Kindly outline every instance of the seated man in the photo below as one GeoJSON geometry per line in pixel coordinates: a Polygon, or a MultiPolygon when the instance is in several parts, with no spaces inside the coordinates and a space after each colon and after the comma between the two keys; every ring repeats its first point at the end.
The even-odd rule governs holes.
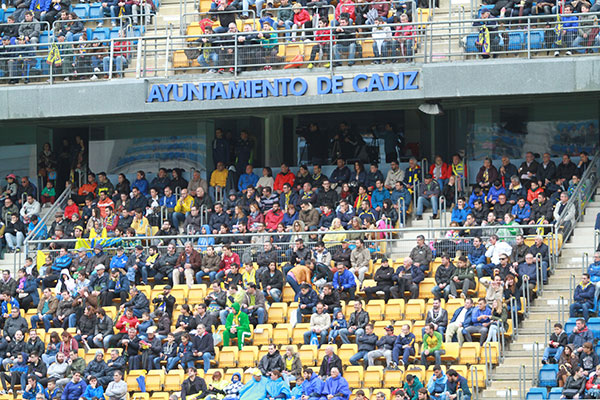
{"type": "Polygon", "coordinates": [[[336,367],[331,368],[330,375],[323,384],[322,389],[322,395],[321,399],[336,400],[348,400],[351,393],[348,383],[345,378],[341,375],[340,370],[336,367]]]}
{"type": "Polygon", "coordinates": [[[375,350],[378,338],[373,331],[374,328],[372,324],[367,324],[365,327],[365,334],[361,336],[357,337],[356,342],[358,346],[358,352],[350,358],[350,363],[353,365],[358,365],[359,360],[363,359],[363,366],[366,368],[368,364],[368,359],[367,357],[368,353],[375,350]]]}
{"type": "Polygon", "coordinates": [[[570,317],[572,318],[576,317],[577,312],[581,311],[585,320],[589,320],[589,310],[593,308],[594,304],[594,298],[595,288],[593,284],[591,284],[589,274],[583,272],[581,282],[576,286],[572,303],[570,306],[570,317]]]}
{"type": "Polygon", "coordinates": [[[431,248],[425,244],[425,237],[422,235],[418,235],[416,240],[417,244],[411,251],[410,256],[415,267],[419,267],[424,273],[428,272],[430,264],[433,259],[433,256],[431,248]]]}
{"type": "Polygon", "coordinates": [[[440,195],[440,189],[439,185],[437,181],[432,179],[432,174],[426,174],[424,178],[424,182],[419,186],[419,190],[417,202],[417,208],[416,215],[417,220],[423,220],[422,215],[425,207],[431,207],[433,212],[433,219],[438,219],[438,199],[440,195]]]}
{"type": "Polygon", "coordinates": [[[225,327],[223,334],[223,346],[230,346],[230,338],[237,337],[239,350],[243,347],[245,337],[250,335],[250,328],[248,315],[240,310],[240,303],[232,303],[231,310],[227,316],[225,327]]]}
{"type": "Polygon", "coordinates": [[[455,369],[449,369],[446,374],[447,378],[446,389],[446,398],[450,400],[458,400],[459,398],[463,400],[471,400],[471,392],[466,378],[459,375],[455,369]]]}
{"type": "Polygon", "coordinates": [[[541,265],[541,270],[544,284],[547,284],[547,278],[549,266],[549,250],[548,246],[544,242],[543,236],[537,235],[534,239],[534,243],[529,249],[528,253],[532,254],[536,258],[540,259],[541,265]]]}
{"type": "Polygon", "coordinates": [[[594,262],[589,265],[587,272],[590,276],[590,280],[595,287],[595,299],[597,299],[600,294],[600,252],[596,251],[594,254],[594,262]]]}
{"type": "Polygon", "coordinates": [[[317,293],[313,290],[310,284],[305,283],[301,285],[300,292],[298,298],[298,303],[299,305],[297,311],[297,323],[303,323],[303,315],[311,315],[314,311],[315,306],[316,306],[318,301],[318,297],[317,293]]]}
{"type": "Polygon", "coordinates": [[[556,364],[560,358],[565,346],[567,345],[568,337],[566,333],[563,328],[561,323],[554,324],[553,332],[550,336],[550,339],[544,351],[542,362],[544,364],[550,363],[552,364],[556,364]]]}
{"type": "Polygon", "coordinates": [[[339,19],[339,25],[332,31],[336,39],[336,43],[333,47],[333,53],[335,61],[333,66],[341,66],[342,51],[348,54],[348,66],[352,66],[355,62],[356,42],[355,44],[356,32],[354,28],[350,26],[350,22],[347,16],[341,16],[339,19]]]}
{"type": "Polygon", "coordinates": [[[348,269],[348,266],[342,263],[337,263],[337,270],[333,277],[333,285],[334,289],[340,291],[340,297],[344,300],[354,300],[355,296],[356,286],[356,282],[354,274],[348,269]]]}
{"type": "Polygon", "coordinates": [[[257,289],[256,283],[249,283],[241,302],[242,310],[244,312],[250,317],[254,317],[255,315],[258,324],[262,324],[265,322],[267,314],[265,303],[265,299],[264,295],[262,291],[257,289]]]}
{"type": "Polygon", "coordinates": [[[385,330],[385,335],[378,339],[376,345],[377,349],[369,352],[367,356],[369,366],[375,365],[375,360],[381,357],[385,357],[386,361],[386,368],[391,368],[393,365],[392,357],[393,355],[393,350],[397,337],[394,333],[394,325],[389,325],[384,328],[385,330]]]}
{"type": "Polygon", "coordinates": [[[460,225],[463,225],[466,219],[466,217],[470,212],[470,208],[466,205],[466,201],[464,197],[460,197],[457,201],[457,204],[453,207],[451,217],[451,222],[456,222],[460,225]]]}
{"type": "Polygon", "coordinates": [[[381,266],[377,270],[374,275],[374,279],[376,283],[376,286],[363,288],[365,292],[367,301],[368,301],[379,291],[383,291],[384,293],[386,303],[390,297],[390,292],[391,288],[394,284],[394,272],[393,267],[390,266],[387,258],[384,257],[381,262],[381,266]]]}
{"type": "Polygon", "coordinates": [[[447,343],[452,342],[455,334],[456,334],[458,340],[459,346],[463,346],[462,345],[465,341],[463,333],[463,329],[467,328],[472,322],[471,318],[473,309],[473,300],[470,298],[466,298],[465,301],[464,306],[458,308],[454,313],[445,333],[445,340],[447,343]]]}
{"type": "Polygon", "coordinates": [[[416,339],[415,335],[410,331],[410,326],[407,324],[402,325],[400,334],[397,336],[392,352],[393,363],[395,363],[394,367],[400,365],[408,366],[409,357],[415,355],[415,347],[414,347],[416,339]],[[400,362],[399,359],[400,355],[402,355],[402,359],[400,362]],[[402,362],[402,364],[398,363],[402,362]]]}
{"type": "Polygon", "coordinates": [[[433,374],[430,378],[427,385],[427,391],[430,395],[430,399],[435,400],[440,400],[444,399],[444,394],[446,391],[447,377],[444,373],[439,365],[435,365],[433,369],[433,374]]]}
{"type": "Polygon", "coordinates": [[[310,322],[310,330],[304,333],[304,344],[310,344],[312,335],[314,334],[318,337],[320,336],[319,343],[322,345],[326,343],[328,335],[328,331],[331,325],[331,317],[329,313],[325,312],[323,304],[320,301],[316,306],[316,312],[311,315],[310,322]]]}
{"type": "Polygon", "coordinates": [[[433,356],[435,359],[435,365],[437,366],[441,365],[441,356],[446,352],[442,349],[443,339],[442,334],[436,331],[434,324],[430,324],[425,326],[425,333],[423,337],[423,345],[421,355],[421,362],[424,366],[426,370],[429,366],[428,362],[428,358],[433,356]]]}
{"type": "Polygon", "coordinates": [[[435,297],[439,298],[443,298],[447,300],[450,293],[450,286],[452,279],[455,274],[456,268],[451,262],[449,257],[446,253],[441,256],[441,265],[437,269],[435,275],[435,279],[436,285],[431,291],[435,297]]]}
{"type": "Polygon", "coordinates": [[[581,319],[576,319],[576,325],[573,329],[572,333],[569,335],[567,343],[573,346],[574,350],[578,353],[581,353],[583,350],[583,343],[594,341],[594,337],[591,331],[587,328],[585,320],[581,319]]]}
{"type": "MultiPolygon", "coordinates": [[[[425,324],[431,326],[443,336],[445,332],[446,328],[448,324],[448,312],[441,307],[441,302],[439,298],[435,298],[433,301],[433,306],[427,313],[425,324]]],[[[425,332],[425,328],[423,328],[423,335],[425,332]]]]}
{"type": "Polygon", "coordinates": [[[456,298],[458,294],[458,289],[462,289],[461,296],[462,298],[466,298],[468,295],[468,291],[476,288],[475,275],[475,271],[473,267],[468,264],[466,256],[459,256],[457,263],[457,267],[450,283],[450,298],[456,298]]]}
{"type": "Polygon", "coordinates": [[[413,265],[412,258],[410,257],[405,257],[403,261],[404,265],[398,267],[394,276],[395,285],[390,290],[392,298],[398,299],[400,298],[404,298],[405,291],[410,291],[410,299],[416,299],[419,295],[419,285],[424,279],[424,274],[421,269],[413,265]]]}
{"type": "Polygon", "coordinates": [[[351,313],[350,318],[348,324],[348,328],[344,328],[340,330],[339,334],[341,341],[345,344],[351,343],[350,342],[347,335],[355,334],[357,338],[361,336],[365,333],[365,329],[370,320],[369,314],[363,310],[363,306],[361,301],[356,301],[354,304],[354,309],[355,311],[351,313]]]}
{"type": "Polygon", "coordinates": [[[484,344],[487,337],[489,326],[491,323],[491,309],[487,305],[485,298],[480,298],[478,301],[478,306],[472,311],[471,320],[472,324],[462,330],[466,341],[470,342],[472,341],[471,334],[474,333],[480,333],[480,345],[484,344]]]}

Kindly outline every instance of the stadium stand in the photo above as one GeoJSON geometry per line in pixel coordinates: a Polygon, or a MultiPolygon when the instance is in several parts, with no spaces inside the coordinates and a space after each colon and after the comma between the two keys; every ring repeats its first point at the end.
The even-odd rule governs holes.
{"type": "MultiPolygon", "coordinates": [[[[261,178],[254,173],[243,137],[234,146],[241,173],[236,176],[219,159],[208,183],[195,174],[188,182],[179,170],[161,170],[149,182],[142,170],[131,183],[123,174],[114,185],[105,173],[88,173],[80,186],[74,183],[61,194],[54,192],[51,179],[41,193],[27,177],[8,176],[2,213],[6,253],[31,255],[13,278],[7,269],[0,284],[3,336],[1,344],[3,397],[35,398],[41,393],[48,398],[94,398],[103,393],[107,398],[222,398],[248,400],[311,397],[398,399],[449,394],[468,399],[491,385],[491,372],[500,364],[516,331],[555,271],[559,249],[575,228],[588,192],[595,193],[597,156],[590,161],[584,152],[579,167],[565,157],[553,176],[542,178],[547,159],[538,164],[531,153],[519,169],[506,158],[497,170],[490,160],[483,163],[475,187],[452,187],[466,170],[458,155],[448,165],[440,158],[425,172],[414,159],[404,171],[395,162],[385,178],[374,164],[366,174],[359,162],[351,172],[342,158],[329,178],[316,165],[312,175],[305,169],[295,174],[284,164],[274,178],[266,168],[261,178]],[[434,235],[416,227],[424,217],[452,220],[434,235]],[[399,235],[417,234],[408,240],[399,235]]],[[[570,341],[583,348],[580,358],[584,369],[567,378],[551,363],[539,369],[538,384],[546,388],[530,389],[526,398],[547,398],[562,379],[566,390],[588,379],[598,363],[591,340],[599,330],[598,318],[576,321],[570,341]]],[[[584,277],[574,289],[574,304],[587,305],[583,292],[595,294],[595,286],[584,277]]],[[[573,306],[571,314],[597,310],[596,300],[589,307],[573,306]]],[[[588,271],[597,282],[596,260],[588,271]]],[[[562,343],[564,335],[557,331],[554,342],[562,343]]]]}

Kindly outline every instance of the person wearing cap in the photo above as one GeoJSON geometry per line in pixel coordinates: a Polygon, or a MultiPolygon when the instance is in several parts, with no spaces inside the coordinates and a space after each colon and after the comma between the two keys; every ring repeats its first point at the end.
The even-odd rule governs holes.
{"type": "Polygon", "coordinates": [[[158,328],[155,326],[149,326],[146,332],[147,338],[140,339],[141,359],[141,365],[142,369],[149,370],[156,368],[160,368],[160,366],[154,366],[154,358],[159,357],[162,349],[162,342],[156,333],[158,328]]]}
{"type": "Polygon", "coordinates": [[[423,211],[425,207],[431,207],[433,211],[433,219],[438,219],[438,200],[440,193],[440,188],[438,182],[432,179],[432,174],[426,174],[424,178],[424,182],[419,185],[419,191],[418,195],[416,217],[417,215],[417,220],[422,220],[423,211]]]}
{"type": "Polygon", "coordinates": [[[384,296],[386,303],[390,298],[391,292],[391,288],[394,284],[394,271],[393,267],[389,265],[389,260],[385,256],[381,261],[381,265],[376,271],[374,275],[374,279],[376,283],[376,286],[363,288],[365,292],[367,301],[371,300],[376,293],[380,291],[384,291],[384,296]]]}
{"type": "Polygon", "coordinates": [[[172,318],[174,306],[177,301],[171,293],[172,288],[170,285],[166,285],[163,289],[163,292],[151,300],[154,305],[154,311],[160,310],[167,313],[172,318]]]}
{"type": "Polygon", "coordinates": [[[90,279],[89,286],[88,286],[92,294],[96,296],[102,296],[102,293],[108,290],[109,284],[109,276],[106,272],[106,267],[102,264],[98,264],[94,269],[96,273],[92,275],[90,279]]]}
{"type": "Polygon", "coordinates": [[[394,328],[391,324],[385,327],[385,335],[378,339],[376,343],[377,349],[370,351],[367,355],[368,365],[371,366],[375,365],[375,360],[381,357],[386,357],[386,368],[390,368],[392,365],[392,358],[394,345],[396,341],[397,337],[394,333],[394,328]]]}
{"type": "Polygon", "coordinates": [[[239,400],[251,400],[262,399],[266,398],[267,378],[263,376],[260,370],[256,369],[252,374],[252,379],[243,386],[239,393],[239,400]]]}
{"type": "MultiPolygon", "coordinates": [[[[16,199],[16,195],[18,190],[18,187],[16,181],[16,175],[11,173],[6,176],[7,184],[4,190],[1,195],[2,196],[2,200],[4,200],[8,198],[12,199],[16,199]]],[[[6,35],[6,31],[5,29],[4,34],[6,35]]],[[[14,26],[18,27],[18,25],[14,26]]],[[[11,203],[12,205],[12,200],[11,203]]]]}

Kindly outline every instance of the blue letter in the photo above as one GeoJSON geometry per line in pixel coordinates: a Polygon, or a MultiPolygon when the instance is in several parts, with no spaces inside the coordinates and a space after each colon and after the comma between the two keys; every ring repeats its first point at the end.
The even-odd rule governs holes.
{"type": "Polygon", "coordinates": [[[187,100],[190,101],[194,100],[194,96],[195,97],[199,100],[203,100],[203,94],[200,86],[197,86],[193,84],[185,84],[185,86],[187,90],[187,100]]]}
{"type": "Polygon", "coordinates": [[[170,85],[161,85],[159,86],[163,95],[163,100],[164,102],[168,102],[169,100],[169,94],[172,89],[173,84],[168,84],[170,85]]]}
{"type": "Polygon", "coordinates": [[[251,97],[254,98],[258,98],[262,97],[262,80],[252,80],[251,83],[252,88],[251,97]]]}
{"type": "Polygon", "coordinates": [[[267,97],[269,96],[269,92],[271,96],[278,97],[279,94],[277,85],[267,80],[263,80],[263,88],[262,97],[267,97]]]}
{"type": "Polygon", "coordinates": [[[215,86],[213,93],[213,99],[217,99],[215,98],[220,97],[223,99],[228,99],[227,95],[227,91],[226,91],[222,82],[217,82],[216,81],[215,86]]]}
{"type": "Polygon", "coordinates": [[[237,83],[233,81],[229,81],[228,86],[228,97],[229,99],[234,98],[245,97],[244,85],[243,82],[237,83]]]}
{"type": "Polygon", "coordinates": [[[212,92],[212,88],[216,85],[215,84],[214,82],[207,82],[202,84],[204,85],[206,92],[205,99],[210,100],[214,100],[214,96],[212,92]]]}
{"type": "Polygon", "coordinates": [[[280,86],[281,88],[280,90],[281,96],[286,97],[288,96],[288,85],[291,80],[292,79],[287,78],[284,78],[280,79],[276,79],[275,82],[278,87],[280,86]]]}
{"type": "Polygon", "coordinates": [[[183,92],[181,96],[180,95],[180,89],[181,89],[180,85],[176,84],[171,84],[170,86],[174,87],[173,88],[172,90],[174,99],[179,102],[188,100],[187,99],[187,88],[184,87],[181,91],[183,92]]]}
{"type": "Polygon", "coordinates": [[[383,91],[383,87],[380,76],[377,74],[373,74],[371,77],[367,90],[369,92],[371,92],[377,89],[377,91],[383,91]]]}
{"type": "Polygon", "coordinates": [[[409,77],[408,83],[405,85],[405,89],[410,90],[414,90],[420,88],[415,83],[418,73],[418,71],[411,71],[409,72],[405,72],[405,76],[409,77]]]}
{"type": "Polygon", "coordinates": [[[332,80],[327,77],[318,77],[317,80],[317,93],[320,94],[327,94],[331,92],[332,85],[331,81],[332,80]],[[323,84],[325,84],[325,88],[323,88],[323,84]]]}
{"type": "Polygon", "coordinates": [[[399,80],[397,75],[392,73],[384,73],[383,78],[383,90],[388,91],[395,90],[398,86],[398,82],[399,80]],[[390,80],[391,79],[393,83],[391,85],[389,84],[390,80]]]}
{"type": "Polygon", "coordinates": [[[335,94],[339,94],[343,93],[343,88],[342,90],[343,84],[343,76],[334,76],[333,79],[333,88],[332,93],[335,94]]]}
{"type": "Polygon", "coordinates": [[[368,91],[364,88],[360,88],[359,85],[359,81],[368,79],[367,78],[367,75],[363,74],[357,74],[353,79],[352,85],[355,92],[364,92],[368,91]]]}
{"type": "Polygon", "coordinates": [[[154,102],[152,101],[164,102],[164,100],[158,85],[152,85],[149,96],[148,97],[147,102],[154,102]]]}
{"type": "Polygon", "coordinates": [[[295,96],[302,96],[306,93],[308,86],[306,80],[305,80],[301,78],[295,78],[290,81],[289,89],[290,93],[294,95],[295,96]],[[298,82],[301,86],[300,90],[296,90],[296,84],[298,84],[298,82]]]}

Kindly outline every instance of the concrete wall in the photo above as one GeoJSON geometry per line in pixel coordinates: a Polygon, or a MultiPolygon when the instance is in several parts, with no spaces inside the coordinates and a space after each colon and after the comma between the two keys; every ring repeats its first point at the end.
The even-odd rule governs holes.
{"type": "MultiPolygon", "coordinates": [[[[176,102],[146,102],[152,84],[185,83],[197,83],[205,79],[215,80],[215,75],[180,76],[160,79],[119,79],[108,82],[88,82],[50,85],[33,85],[4,88],[0,93],[0,121],[6,122],[24,119],[49,119],[71,117],[92,117],[155,113],[190,112],[197,116],[226,116],[228,110],[237,109],[243,111],[257,110],[256,116],[267,116],[270,108],[318,107],[333,106],[345,103],[404,102],[414,107],[425,99],[463,99],[472,101],[481,96],[531,95],[594,92],[600,90],[600,56],[549,59],[524,59],[476,60],[460,62],[413,65],[358,66],[336,70],[336,74],[343,75],[344,94],[317,95],[316,80],[325,73],[300,70],[273,71],[268,74],[269,79],[300,76],[308,82],[308,92],[303,96],[271,97],[254,99],[212,100],[176,102]],[[353,77],[361,73],[370,74],[403,71],[418,71],[417,90],[378,91],[359,93],[353,91],[351,83],[353,77]]],[[[239,79],[261,79],[266,77],[264,71],[243,73],[239,79]]]]}

